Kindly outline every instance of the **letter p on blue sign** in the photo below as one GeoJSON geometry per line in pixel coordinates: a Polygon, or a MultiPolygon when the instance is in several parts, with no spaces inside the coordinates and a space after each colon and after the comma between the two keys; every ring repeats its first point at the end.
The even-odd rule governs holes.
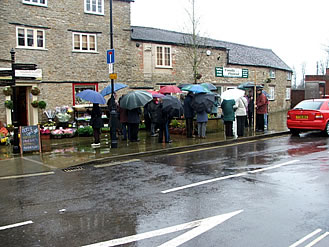
{"type": "Polygon", "coordinates": [[[115,60],[115,53],[114,49],[110,49],[112,50],[107,50],[107,64],[113,64],[115,60]]]}

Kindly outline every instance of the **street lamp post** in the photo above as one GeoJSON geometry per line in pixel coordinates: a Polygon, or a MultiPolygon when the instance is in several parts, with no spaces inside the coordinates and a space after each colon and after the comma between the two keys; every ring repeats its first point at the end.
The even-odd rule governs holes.
{"type": "MultiPolygon", "coordinates": [[[[110,108],[110,119],[111,141],[111,148],[117,148],[117,141],[116,130],[117,120],[116,122],[117,117],[117,113],[115,101],[114,92],[114,79],[111,78],[111,89],[110,108]]],[[[112,0],[110,0],[110,48],[113,49],[113,24],[112,5],[112,0]]],[[[114,63],[113,66],[113,70],[114,70],[114,63]]],[[[112,71],[112,72],[109,73],[113,73],[114,71],[112,71]]]]}
{"type": "Polygon", "coordinates": [[[18,130],[17,111],[17,97],[16,88],[15,65],[15,52],[13,48],[10,50],[11,56],[12,76],[12,85],[11,85],[13,93],[12,95],[13,99],[13,104],[12,117],[14,129],[13,151],[13,153],[20,153],[19,141],[18,136],[18,130]]]}

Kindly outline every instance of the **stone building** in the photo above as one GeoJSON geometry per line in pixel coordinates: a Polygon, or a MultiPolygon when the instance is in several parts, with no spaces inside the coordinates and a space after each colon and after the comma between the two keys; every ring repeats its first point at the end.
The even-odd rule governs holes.
{"type": "MultiPolygon", "coordinates": [[[[290,96],[292,71],[272,50],[248,46],[216,40],[204,38],[200,46],[199,52],[202,57],[198,71],[202,76],[198,83],[209,82],[215,85],[218,89],[219,94],[227,89],[236,87],[245,82],[256,81],[256,84],[264,85],[264,90],[270,94],[270,111],[279,111],[289,109],[290,105],[290,96]]],[[[193,72],[189,57],[191,52],[187,42],[189,34],[144,27],[132,26],[132,33],[131,38],[135,45],[135,55],[139,61],[135,61],[139,66],[135,68],[133,72],[135,85],[141,85],[155,87],[167,84],[193,83],[193,72]],[[164,61],[165,53],[167,49],[168,59],[167,64],[159,59],[160,56],[164,61]]]]}
{"type": "MultiPolygon", "coordinates": [[[[21,74],[17,81],[19,125],[33,125],[41,122],[42,111],[32,107],[31,102],[35,100],[44,100],[47,104],[47,109],[53,109],[64,105],[73,106],[78,104],[75,94],[84,89],[88,88],[100,91],[109,84],[109,69],[106,59],[106,52],[110,47],[110,2],[106,0],[61,1],[43,0],[5,0],[0,3],[0,70],[10,68],[10,49],[15,48],[16,62],[38,64],[38,71],[32,71],[28,77],[38,77],[39,80],[27,80],[26,74],[21,74]],[[35,85],[42,91],[38,96],[33,96],[30,92],[35,85]]],[[[187,34],[151,28],[131,26],[130,21],[130,6],[134,0],[113,0],[113,27],[115,55],[114,71],[118,74],[117,82],[122,82],[128,84],[130,88],[139,87],[158,89],[161,85],[172,84],[191,83],[193,79],[191,66],[188,61],[189,48],[184,40],[187,34]]],[[[275,111],[288,109],[290,105],[291,69],[278,57],[270,50],[247,46],[205,38],[205,43],[198,49],[203,58],[198,71],[202,77],[198,82],[210,82],[217,86],[219,93],[231,87],[235,87],[241,83],[256,80],[257,84],[264,84],[264,88],[271,96],[270,110],[275,111]]],[[[4,105],[4,101],[11,97],[3,95],[0,99],[0,122],[11,123],[10,112],[4,105]]]]}

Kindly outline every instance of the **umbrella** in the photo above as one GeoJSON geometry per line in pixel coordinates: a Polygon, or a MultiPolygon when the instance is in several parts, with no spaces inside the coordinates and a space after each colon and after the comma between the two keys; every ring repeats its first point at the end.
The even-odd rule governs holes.
{"type": "Polygon", "coordinates": [[[78,97],[84,100],[89,101],[93,103],[104,104],[106,104],[106,100],[104,98],[100,93],[93,90],[87,89],[75,95],[78,97]]]}
{"type": "MultiPolygon", "coordinates": [[[[112,88],[110,84],[109,86],[105,87],[100,93],[104,96],[108,95],[112,93],[112,88]]],[[[128,85],[121,83],[114,83],[114,92],[115,92],[121,89],[128,87],[128,85]]]]}
{"type": "Polygon", "coordinates": [[[201,83],[200,85],[206,88],[211,91],[212,90],[217,90],[217,87],[211,83],[201,83]]]}
{"type": "MultiPolygon", "coordinates": [[[[254,88],[255,85],[254,82],[247,82],[243,83],[237,86],[239,87],[236,88],[244,90],[245,89],[249,89],[254,88]]],[[[261,85],[256,85],[256,88],[263,88],[263,86],[261,85]]]]}
{"type": "Polygon", "coordinates": [[[182,92],[177,86],[173,85],[167,85],[169,86],[165,86],[161,88],[160,87],[159,93],[164,94],[176,93],[180,93],[182,92]]]}
{"type": "Polygon", "coordinates": [[[190,85],[191,84],[184,83],[183,84],[179,84],[177,87],[181,89],[186,86],[190,85]]]}
{"type": "Polygon", "coordinates": [[[210,114],[213,107],[215,104],[215,94],[209,94],[199,93],[201,94],[196,94],[193,99],[191,105],[193,109],[197,112],[201,112],[205,111],[210,114]]]}
{"type": "Polygon", "coordinates": [[[176,117],[181,117],[182,114],[183,116],[183,109],[182,105],[180,101],[177,97],[169,95],[167,95],[162,98],[163,105],[162,106],[163,111],[168,114],[169,118],[176,117]]]}
{"type": "Polygon", "coordinates": [[[229,100],[231,99],[236,100],[243,96],[245,93],[245,91],[240,89],[230,89],[225,91],[221,94],[221,98],[222,100],[226,99],[224,100],[229,100]]]}
{"type": "Polygon", "coordinates": [[[120,107],[130,110],[136,108],[142,107],[152,100],[153,98],[151,93],[144,91],[133,91],[123,96],[120,102],[120,107]]]}
{"type": "Polygon", "coordinates": [[[153,98],[160,98],[164,97],[164,95],[160,93],[159,93],[156,91],[150,90],[148,90],[146,91],[151,93],[153,98]]]}
{"type": "Polygon", "coordinates": [[[210,93],[210,90],[207,88],[203,86],[196,84],[191,84],[189,85],[188,85],[182,88],[183,91],[188,91],[196,93],[210,93]]]}

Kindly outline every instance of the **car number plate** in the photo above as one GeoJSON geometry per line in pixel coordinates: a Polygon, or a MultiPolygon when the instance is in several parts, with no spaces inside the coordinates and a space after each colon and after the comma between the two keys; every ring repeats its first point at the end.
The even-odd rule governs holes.
{"type": "Polygon", "coordinates": [[[306,115],[296,115],[296,119],[308,119],[308,116],[306,115]]]}

